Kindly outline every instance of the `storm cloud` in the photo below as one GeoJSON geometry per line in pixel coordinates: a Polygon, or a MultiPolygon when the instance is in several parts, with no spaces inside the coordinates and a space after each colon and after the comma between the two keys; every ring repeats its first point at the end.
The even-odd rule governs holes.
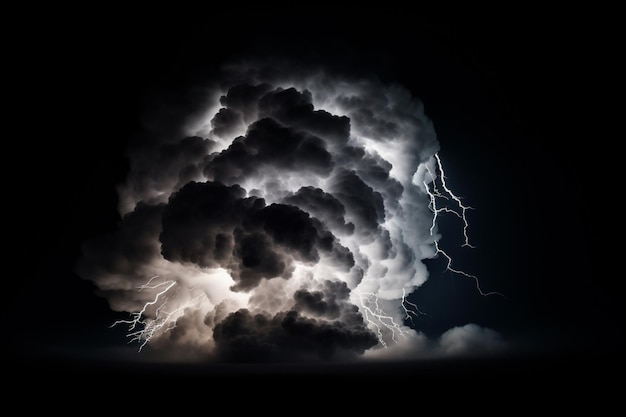
{"type": "MultiPolygon", "coordinates": [[[[282,68],[257,61],[225,66],[221,78],[186,95],[193,100],[174,111],[171,119],[150,124],[150,130],[129,147],[130,171],[119,188],[121,224],[117,233],[85,241],[77,270],[82,277],[93,282],[115,311],[129,313],[130,319],[116,323],[129,326],[134,342],[160,350],[193,350],[198,357],[229,362],[338,361],[377,356],[368,353],[385,350],[390,356],[405,357],[408,343],[414,353],[428,345],[407,320],[406,298],[429,278],[424,260],[437,256],[436,242],[440,238],[433,220],[431,184],[438,178],[435,155],[439,149],[434,128],[425,114],[422,103],[401,86],[370,78],[341,77],[328,68],[282,68]]],[[[466,327],[464,335],[453,329],[440,341],[450,353],[459,350],[470,340],[494,339],[494,333],[466,327]]]]}

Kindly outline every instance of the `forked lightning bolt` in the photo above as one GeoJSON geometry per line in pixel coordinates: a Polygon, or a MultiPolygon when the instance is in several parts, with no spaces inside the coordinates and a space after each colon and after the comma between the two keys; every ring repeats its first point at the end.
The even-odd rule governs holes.
{"type": "MultiPolygon", "coordinates": [[[[379,300],[377,294],[370,292],[364,292],[355,290],[364,314],[365,320],[374,328],[380,343],[383,347],[388,348],[387,343],[384,339],[382,330],[387,329],[391,334],[391,339],[394,343],[398,343],[396,335],[407,337],[408,332],[379,306],[379,300]]],[[[410,320],[413,324],[413,317],[419,317],[419,315],[426,315],[413,303],[407,300],[404,287],[401,303],[401,307],[405,314],[405,319],[410,320]]]]}
{"type": "MultiPolygon", "coordinates": [[[[433,213],[433,217],[430,232],[431,236],[434,235],[434,231],[439,213],[452,213],[463,221],[463,230],[464,242],[462,246],[466,247],[475,248],[469,242],[468,231],[469,224],[467,220],[466,212],[473,208],[463,204],[460,198],[453,193],[446,184],[445,173],[443,166],[438,154],[434,155],[440,175],[438,176],[434,173],[426,166],[427,171],[431,178],[432,186],[432,190],[426,181],[422,182],[430,199],[429,207],[433,213]],[[448,196],[458,205],[460,212],[456,210],[445,207],[437,207],[437,198],[449,199],[448,196]],[[440,178],[441,185],[446,194],[442,194],[436,185],[435,178],[440,178]]],[[[452,266],[452,259],[439,245],[436,239],[434,242],[436,253],[441,254],[447,260],[446,269],[454,273],[473,279],[478,291],[482,296],[496,295],[505,296],[500,293],[495,291],[485,292],[481,289],[479,280],[476,276],[454,268],[452,266]]]]}
{"type": "MultiPolygon", "coordinates": [[[[462,203],[461,199],[447,186],[445,172],[440,158],[437,152],[434,156],[436,163],[436,168],[439,172],[438,176],[427,165],[426,168],[431,180],[431,185],[425,180],[423,184],[430,199],[429,207],[433,214],[429,235],[434,236],[439,214],[444,213],[451,213],[460,219],[463,223],[463,234],[464,240],[462,247],[475,248],[469,241],[468,229],[469,225],[466,213],[473,208],[462,203]],[[438,207],[437,203],[438,199],[452,200],[459,208],[455,209],[444,206],[438,207]],[[439,178],[442,190],[437,187],[436,178],[439,178]]],[[[383,337],[383,329],[391,331],[391,340],[397,343],[396,335],[406,336],[406,331],[378,306],[378,296],[374,293],[357,292],[365,319],[375,330],[380,343],[384,347],[388,347],[383,337]]],[[[476,276],[452,267],[452,259],[445,250],[440,247],[439,243],[436,239],[434,243],[437,254],[441,254],[446,260],[446,270],[473,279],[478,291],[482,296],[496,295],[505,296],[495,291],[486,292],[481,289],[479,280],[476,276]]],[[[413,322],[413,318],[422,315],[427,316],[417,305],[407,300],[404,287],[400,306],[405,315],[404,319],[413,322]]]]}
{"type": "Polygon", "coordinates": [[[427,314],[421,311],[417,305],[407,300],[406,299],[406,292],[403,287],[402,292],[401,307],[405,314],[404,320],[410,320],[413,325],[413,317],[418,317],[421,315],[428,316],[427,314]]]}
{"type": "Polygon", "coordinates": [[[146,302],[140,311],[131,314],[132,319],[115,321],[110,327],[120,324],[128,324],[129,334],[126,336],[130,338],[129,343],[136,342],[140,343],[139,352],[159,331],[166,332],[172,329],[176,326],[176,320],[184,309],[197,303],[206,295],[202,294],[177,307],[170,311],[165,311],[168,301],[166,294],[176,285],[176,281],[172,280],[168,280],[152,285],[152,282],[160,276],[157,275],[150,278],[148,282],[138,287],[138,291],[149,289],[161,289],[154,297],[151,301],[146,302]],[[159,304],[154,313],[154,318],[145,317],[148,308],[157,304],[159,304]]]}
{"type": "Polygon", "coordinates": [[[406,337],[406,331],[390,316],[384,312],[378,303],[378,296],[374,293],[355,290],[355,292],[359,298],[360,303],[363,310],[365,320],[375,328],[380,344],[387,349],[387,344],[383,337],[383,329],[386,328],[391,332],[391,338],[393,342],[397,343],[396,334],[406,337]]]}

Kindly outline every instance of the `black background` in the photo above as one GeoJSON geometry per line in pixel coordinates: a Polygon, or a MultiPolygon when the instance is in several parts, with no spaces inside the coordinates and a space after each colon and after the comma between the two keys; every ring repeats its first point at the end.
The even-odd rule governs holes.
{"type": "Polygon", "coordinates": [[[9,75],[5,79],[10,114],[4,152],[5,256],[9,263],[4,279],[3,341],[10,385],[5,399],[28,398],[10,402],[15,414],[26,414],[35,409],[71,414],[125,414],[141,410],[150,415],[167,409],[216,414],[285,412],[336,415],[332,410],[361,411],[380,406],[383,414],[520,414],[582,410],[595,415],[617,413],[613,375],[622,376],[624,339],[620,257],[613,254],[621,220],[616,143],[621,141],[620,115],[618,27],[610,11],[470,10],[436,15],[397,6],[374,7],[266,4],[262,6],[221,6],[184,10],[41,10],[15,13],[7,47],[9,75]],[[479,272],[487,289],[507,293],[508,301],[464,298],[449,288],[450,277],[432,281],[414,297],[428,311],[439,315],[441,321],[423,329],[432,332],[457,323],[460,316],[497,329],[521,346],[508,357],[352,366],[303,367],[277,366],[198,367],[177,365],[122,364],[80,354],[100,345],[113,344],[124,334],[106,329],[113,317],[105,301],[93,295],[93,287],[71,272],[82,240],[115,230],[118,223],[115,185],[124,179],[128,165],[123,149],[140,127],[142,113],[155,91],[179,88],[211,74],[222,61],[247,53],[265,54],[279,52],[305,59],[332,61],[347,68],[370,68],[384,79],[400,82],[423,101],[438,134],[449,178],[477,211],[472,212],[474,240],[481,243],[473,256],[459,258],[479,272]],[[430,296],[443,294],[450,300],[447,306],[430,296]]]}

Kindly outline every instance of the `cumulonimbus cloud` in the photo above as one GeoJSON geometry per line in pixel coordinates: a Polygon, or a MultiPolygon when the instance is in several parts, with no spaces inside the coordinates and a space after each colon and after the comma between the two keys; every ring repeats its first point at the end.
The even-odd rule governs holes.
{"type": "MultiPolygon", "coordinates": [[[[122,221],[116,233],[86,241],[76,270],[83,278],[93,281],[113,310],[129,314],[116,324],[128,326],[131,341],[159,349],[192,352],[200,358],[229,361],[346,360],[361,357],[410,357],[430,344],[407,321],[419,311],[404,298],[429,279],[424,260],[437,256],[437,233],[432,204],[434,196],[429,187],[437,178],[436,154],[440,148],[433,125],[424,112],[423,104],[400,85],[386,84],[373,77],[354,78],[335,74],[330,69],[273,65],[256,61],[225,66],[221,78],[191,91],[187,118],[175,112],[176,129],[158,130],[168,113],[154,115],[144,136],[129,148],[130,172],[118,189],[122,221]]],[[[475,327],[452,331],[442,339],[443,350],[452,354],[461,350],[467,333],[477,346],[480,333],[475,327]]],[[[490,341],[496,339],[491,331],[484,333],[490,341]]]]}

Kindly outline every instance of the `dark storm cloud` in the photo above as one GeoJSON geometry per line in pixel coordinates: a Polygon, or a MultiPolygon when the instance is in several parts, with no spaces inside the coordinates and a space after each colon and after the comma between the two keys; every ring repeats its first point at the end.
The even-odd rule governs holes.
{"type": "Polygon", "coordinates": [[[211,120],[212,132],[221,137],[232,139],[237,131],[245,130],[250,124],[259,119],[258,114],[258,102],[261,97],[272,88],[269,84],[252,85],[245,83],[229,87],[226,94],[221,96],[219,101],[222,106],[211,120]]]}
{"type": "Polygon", "coordinates": [[[211,121],[211,125],[215,134],[221,137],[226,137],[234,135],[240,127],[244,125],[244,121],[242,115],[237,111],[227,108],[221,108],[211,121]]]}
{"type": "Polygon", "coordinates": [[[380,138],[384,138],[388,139],[398,135],[400,129],[397,123],[391,121],[378,118],[370,108],[357,108],[359,109],[351,113],[350,117],[358,124],[362,126],[362,132],[366,137],[374,139],[380,138]]]}
{"type": "Polygon", "coordinates": [[[385,218],[383,198],[380,193],[368,185],[359,177],[355,171],[347,171],[345,170],[334,177],[334,183],[332,187],[332,193],[337,199],[341,201],[348,210],[354,217],[357,228],[369,233],[377,231],[379,225],[385,218]]]}
{"type": "Polygon", "coordinates": [[[245,291],[257,286],[262,278],[269,279],[278,277],[289,278],[291,270],[287,268],[291,263],[291,260],[284,251],[278,249],[267,234],[260,232],[245,233],[240,229],[235,229],[235,236],[236,245],[233,253],[235,264],[231,265],[231,275],[238,282],[232,288],[236,291],[243,290],[245,291]]]}
{"type": "Polygon", "coordinates": [[[200,173],[200,169],[199,165],[204,159],[215,142],[196,136],[190,136],[182,139],[174,143],[164,143],[158,150],[158,152],[154,159],[147,164],[143,169],[150,172],[150,177],[154,182],[154,178],[173,178],[177,179],[175,186],[176,189],[198,177],[200,173]]]}
{"type": "MultiPolygon", "coordinates": [[[[247,290],[257,285],[262,278],[289,277],[288,270],[290,259],[285,256],[288,250],[277,246],[272,234],[263,229],[263,211],[265,204],[263,199],[245,197],[245,192],[239,185],[229,186],[212,182],[190,183],[173,195],[163,214],[163,229],[160,236],[163,257],[171,261],[194,264],[204,267],[221,267],[230,271],[233,278],[237,282],[233,289],[238,290],[247,290]]],[[[313,243],[308,242],[306,250],[311,252],[313,243]]]]}
{"type": "Polygon", "coordinates": [[[355,263],[349,250],[338,243],[332,233],[328,231],[320,221],[294,205],[274,204],[266,206],[263,199],[245,196],[245,192],[239,185],[229,186],[213,182],[200,183],[190,182],[173,195],[164,211],[160,236],[162,255],[168,260],[183,263],[192,263],[202,267],[220,267],[228,269],[236,283],[233,290],[248,290],[256,286],[262,278],[269,279],[278,277],[289,278],[291,273],[291,264],[294,259],[315,264],[320,258],[319,250],[325,252],[348,269],[355,263]]]}
{"type": "Polygon", "coordinates": [[[304,311],[304,312],[314,316],[326,316],[331,319],[337,318],[339,315],[339,307],[337,303],[324,300],[324,294],[320,291],[310,291],[306,289],[299,289],[294,294],[295,303],[294,308],[297,311],[304,311]]]}
{"type": "Polygon", "coordinates": [[[384,146],[394,146],[398,138],[413,138],[419,135],[419,140],[411,140],[410,145],[402,156],[405,163],[411,163],[411,166],[415,166],[439,150],[439,145],[436,133],[430,120],[424,116],[423,103],[419,100],[411,97],[410,92],[399,85],[392,85],[385,89],[375,87],[370,89],[367,94],[358,95],[344,95],[337,97],[337,102],[344,110],[351,121],[351,125],[356,128],[351,133],[379,143],[384,143],[384,146]]]}
{"type": "Polygon", "coordinates": [[[264,201],[245,199],[245,191],[238,185],[228,187],[218,183],[208,182],[204,183],[190,182],[172,195],[164,211],[162,223],[163,227],[160,235],[161,251],[166,260],[183,263],[190,262],[203,267],[220,267],[221,261],[226,255],[233,239],[232,232],[234,228],[241,223],[250,206],[259,205],[264,205],[264,201]]]}
{"type": "Polygon", "coordinates": [[[314,110],[311,93],[307,90],[301,92],[292,87],[287,89],[277,89],[268,93],[259,100],[259,117],[270,117],[275,119],[281,123],[288,126],[296,126],[301,129],[304,129],[316,135],[339,142],[345,142],[349,139],[350,129],[350,119],[345,116],[339,116],[333,115],[323,110],[314,110]]]}
{"type": "Polygon", "coordinates": [[[379,89],[373,89],[365,96],[344,95],[338,99],[344,109],[348,110],[350,118],[354,124],[359,126],[360,133],[369,139],[378,140],[388,140],[400,136],[402,128],[399,123],[405,122],[404,118],[410,118],[416,120],[410,113],[410,109],[400,107],[396,103],[400,97],[401,91],[396,91],[395,94],[379,89]],[[389,110],[393,111],[394,118],[391,120],[380,115],[390,114],[389,110]]]}
{"type": "Polygon", "coordinates": [[[354,265],[354,260],[350,251],[339,243],[334,235],[327,229],[325,225],[316,218],[312,217],[305,211],[296,206],[274,203],[257,212],[257,218],[262,224],[264,229],[273,239],[277,243],[289,249],[299,260],[307,262],[317,262],[319,258],[319,251],[327,253],[340,262],[348,269],[354,265]]]}
{"type": "Polygon", "coordinates": [[[383,197],[386,208],[395,210],[398,206],[399,202],[404,190],[404,188],[398,180],[389,175],[393,165],[376,154],[372,155],[368,154],[361,157],[357,170],[358,177],[375,189],[378,190],[383,197]]]}
{"type": "Polygon", "coordinates": [[[269,167],[276,169],[305,173],[309,171],[311,175],[329,175],[333,167],[332,158],[321,139],[308,133],[283,126],[269,118],[264,118],[250,125],[245,136],[236,138],[230,146],[210,161],[204,169],[205,177],[227,184],[236,183],[269,167]]]}
{"type": "Polygon", "coordinates": [[[254,314],[246,309],[241,309],[228,316],[215,326],[214,335],[217,356],[226,362],[272,362],[296,360],[314,361],[321,360],[343,360],[355,357],[378,343],[376,336],[364,324],[354,325],[339,321],[327,321],[306,317],[293,310],[270,315],[259,313],[254,314]]]}
{"type": "Polygon", "coordinates": [[[258,100],[266,93],[273,88],[268,84],[251,85],[246,83],[242,83],[230,87],[225,95],[220,98],[220,104],[225,107],[240,114],[246,124],[249,124],[253,122],[257,119],[258,111],[258,100]]]}
{"type": "Polygon", "coordinates": [[[299,188],[296,193],[286,196],[283,200],[284,203],[294,205],[307,211],[313,216],[318,218],[330,226],[331,230],[338,230],[348,234],[354,232],[354,224],[346,222],[345,218],[346,212],[345,206],[335,197],[319,188],[309,186],[299,188]]]}
{"type": "Polygon", "coordinates": [[[315,219],[310,217],[309,214],[294,206],[279,204],[272,204],[257,213],[256,219],[262,226],[264,231],[273,238],[273,241],[290,249],[297,254],[298,258],[306,262],[314,262],[319,260],[318,248],[323,249],[327,251],[332,249],[333,236],[328,232],[324,231],[320,222],[315,219]]]}
{"type": "Polygon", "coordinates": [[[327,319],[335,319],[339,318],[343,310],[350,310],[351,305],[348,301],[350,291],[345,282],[325,280],[323,286],[320,290],[311,290],[304,288],[300,289],[295,292],[293,297],[295,302],[293,310],[317,317],[323,317],[327,319]]]}
{"type": "MultiPolygon", "coordinates": [[[[130,171],[126,182],[118,187],[122,220],[118,233],[86,243],[80,273],[95,282],[114,310],[130,312],[131,320],[120,320],[142,346],[149,342],[153,348],[175,348],[185,356],[213,357],[226,361],[342,360],[348,358],[386,356],[377,348],[388,347],[390,358],[424,345],[420,336],[405,325],[405,296],[427,280],[428,272],[421,260],[434,255],[431,212],[426,173],[435,170],[436,135],[419,102],[400,86],[385,84],[373,76],[357,80],[320,67],[315,69],[282,62],[243,62],[229,66],[208,88],[189,87],[154,100],[152,113],[145,118],[142,131],[128,149],[130,171]]],[[[441,340],[449,352],[457,351],[470,336],[482,340],[492,335],[471,330],[451,333],[441,340]]]]}

